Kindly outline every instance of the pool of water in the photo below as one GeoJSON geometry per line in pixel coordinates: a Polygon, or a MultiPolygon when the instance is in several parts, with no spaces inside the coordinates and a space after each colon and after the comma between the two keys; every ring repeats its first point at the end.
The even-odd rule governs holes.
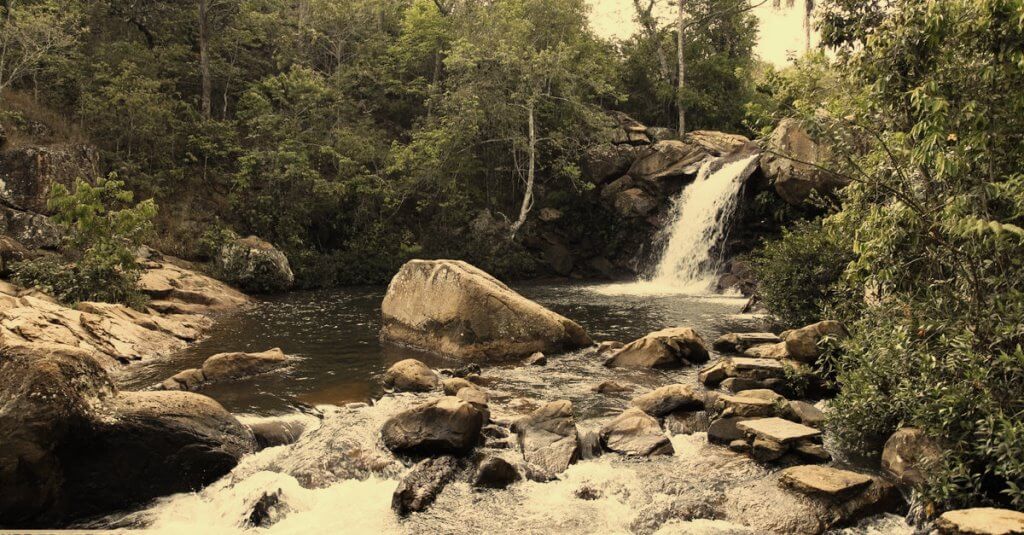
{"type": "MultiPolygon", "coordinates": [[[[139,364],[123,376],[123,386],[128,389],[149,389],[183,369],[200,366],[207,357],[220,352],[261,351],[276,347],[301,359],[285,370],[239,381],[205,386],[202,390],[233,412],[266,415],[293,412],[297,406],[336,405],[375,399],[384,394],[378,379],[393,362],[414,356],[435,368],[456,367],[464,363],[379,343],[380,306],[385,289],[374,287],[288,294],[266,298],[250,309],[220,318],[210,336],[178,357],[139,364]]],[[[743,298],[723,296],[633,295],[607,291],[611,286],[572,284],[531,284],[516,287],[522,294],[582,324],[596,341],[617,340],[626,342],[666,327],[692,326],[709,342],[724,331],[755,328],[756,318],[738,315],[744,304],[743,298]]],[[[593,353],[585,351],[552,358],[549,367],[526,371],[515,363],[490,367],[488,374],[501,379],[498,395],[536,397],[541,390],[546,398],[557,392],[588,407],[589,387],[605,378],[646,383],[665,381],[664,374],[691,375],[694,369],[675,372],[629,372],[604,370],[595,365],[593,353]]]]}

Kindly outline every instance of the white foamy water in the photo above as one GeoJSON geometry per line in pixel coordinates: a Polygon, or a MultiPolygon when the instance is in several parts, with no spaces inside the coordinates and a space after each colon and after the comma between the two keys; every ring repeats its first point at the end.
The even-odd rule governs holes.
{"type": "Polygon", "coordinates": [[[705,295],[715,292],[718,275],[723,263],[720,247],[727,236],[730,221],[736,209],[738,196],[744,180],[759,156],[755,155],[714,168],[720,160],[710,160],[704,163],[695,181],[686,187],[674,202],[671,221],[661,232],[666,245],[652,276],[634,283],[608,285],[596,288],[598,292],[607,294],[656,295],[676,294],[705,295]]]}

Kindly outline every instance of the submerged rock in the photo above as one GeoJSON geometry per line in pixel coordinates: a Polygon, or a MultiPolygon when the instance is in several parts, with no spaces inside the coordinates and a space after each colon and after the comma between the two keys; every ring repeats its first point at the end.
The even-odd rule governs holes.
{"type": "Polygon", "coordinates": [[[520,480],[521,476],[513,465],[507,461],[499,457],[487,457],[479,466],[473,480],[473,486],[479,488],[484,488],[503,489],[520,480]]]}
{"type": "Polygon", "coordinates": [[[647,456],[652,455],[671,455],[675,452],[670,441],[661,428],[657,420],[638,408],[632,408],[625,411],[612,421],[602,427],[600,434],[602,444],[605,449],[627,455],[647,456]]]}
{"type": "Polygon", "coordinates": [[[459,469],[459,463],[454,457],[448,456],[429,458],[417,463],[400,482],[393,495],[392,502],[392,509],[398,514],[403,516],[413,512],[420,512],[426,510],[436,499],[445,486],[455,478],[459,469]]]}
{"type": "MultiPolygon", "coordinates": [[[[414,359],[406,359],[396,363],[387,370],[382,379],[384,386],[402,392],[428,392],[437,388],[439,381],[437,375],[426,364],[414,359]]],[[[454,395],[458,391],[448,392],[447,385],[445,391],[446,395],[454,395]]],[[[469,382],[462,379],[457,380],[471,386],[469,382]]],[[[446,385],[450,381],[456,380],[447,380],[446,385]]]]}
{"type": "Polygon", "coordinates": [[[537,352],[553,353],[585,347],[592,343],[583,328],[574,322],[520,295],[490,275],[464,262],[449,260],[414,260],[405,264],[391,282],[382,304],[383,326],[380,334],[382,341],[416,348],[466,360],[496,360],[518,358],[537,352]]]}
{"type": "Polygon", "coordinates": [[[214,355],[205,360],[202,367],[202,372],[206,381],[213,382],[231,380],[261,374],[287,366],[292,360],[278,348],[274,348],[263,352],[255,353],[233,352],[214,355]]]}
{"type": "Polygon", "coordinates": [[[386,421],[381,430],[383,441],[386,447],[395,452],[428,455],[453,454],[460,455],[470,452],[479,441],[481,430],[483,426],[483,414],[471,404],[459,398],[448,396],[425,403],[396,415],[386,421]]]}
{"type": "Polygon", "coordinates": [[[250,292],[263,293],[281,292],[289,289],[295,284],[294,276],[286,256],[271,244],[255,236],[231,240],[223,245],[216,258],[218,268],[226,280],[250,292]]]}
{"type": "Polygon", "coordinates": [[[613,354],[605,365],[611,367],[662,368],[680,367],[707,362],[709,355],[703,340],[692,328],[679,327],[653,332],[628,344],[613,354]]]}
{"type": "Polygon", "coordinates": [[[571,402],[563,400],[548,403],[517,421],[513,428],[517,435],[519,447],[526,461],[548,476],[553,476],[564,471],[579,458],[578,430],[576,426],[571,402]]]}

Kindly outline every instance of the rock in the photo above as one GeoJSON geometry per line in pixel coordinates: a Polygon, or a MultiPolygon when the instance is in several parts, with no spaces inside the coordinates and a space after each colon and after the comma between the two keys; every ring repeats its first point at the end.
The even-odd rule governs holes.
{"type": "Polygon", "coordinates": [[[479,488],[484,488],[503,489],[520,480],[521,476],[513,465],[507,461],[499,457],[487,457],[479,466],[473,480],[473,486],[479,488]]]}
{"type": "Polygon", "coordinates": [[[715,340],[712,346],[716,351],[725,352],[742,352],[746,349],[757,345],[777,343],[782,341],[776,334],[764,332],[762,333],[728,333],[721,336],[715,340]]]}
{"type": "MultiPolygon", "coordinates": [[[[436,389],[439,381],[437,376],[426,364],[414,359],[407,359],[398,362],[391,366],[384,375],[382,380],[385,387],[405,392],[427,392],[436,389]]],[[[468,387],[474,385],[462,379],[460,384],[466,382],[468,387]]],[[[446,388],[446,395],[453,395],[446,388]]]]}
{"type": "Polygon", "coordinates": [[[552,476],[562,472],[579,458],[578,433],[573,414],[572,404],[564,399],[548,403],[517,421],[513,429],[516,433],[519,446],[525,460],[543,472],[552,476]]]}
{"type": "Polygon", "coordinates": [[[524,362],[525,365],[532,366],[547,366],[547,357],[541,352],[537,352],[526,358],[524,362]]]}
{"type": "Polygon", "coordinates": [[[561,220],[563,216],[563,212],[557,209],[548,207],[549,208],[542,208],[538,213],[538,219],[546,223],[552,223],[561,220]]]}
{"type": "Polygon", "coordinates": [[[687,385],[676,384],[662,387],[642,395],[632,400],[631,405],[654,417],[661,417],[678,410],[698,410],[704,408],[704,397],[695,393],[691,387],[687,385]]]}
{"type": "Polygon", "coordinates": [[[656,143],[662,141],[679,140],[679,135],[677,129],[662,127],[648,127],[645,132],[651,140],[656,143]]]}
{"type": "Polygon", "coordinates": [[[696,175],[703,161],[710,157],[707,151],[698,145],[676,140],[669,140],[655,143],[641,153],[628,171],[628,175],[638,180],[657,183],[664,179],[696,175]]]}
{"type": "Polygon", "coordinates": [[[735,440],[745,439],[746,433],[738,427],[740,423],[747,421],[750,418],[738,417],[724,417],[712,421],[708,429],[708,441],[720,444],[727,444],[735,440]]]}
{"type": "Polygon", "coordinates": [[[637,408],[629,408],[612,421],[602,427],[600,432],[601,442],[605,449],[627,455],[647,456],[652,455],[672,455],[674,450],[668,438],[664,433],[656,419],[637,408]]]}
{"type": "Polygon", "coordinates": [[[248,527],[268,527],[276,522],[276,517],[281,516],[280,510],[282,510],[281,493],[280,489],[275,493],[264,492],[253,506],[248,517],[246,522],[248,527]]]}
{"type": "Polygon", "coordinates": [[[781,471],[779,482],[785,487],[807,494],[819,494],[838,499],[844,499],[850,496],[861,492],[871,485],[872,481],[871,477],[858,473],[820,465],[803,465],[787,468],[781,471]]]}
{"type": "Polygon", "coordinates": [[[684,138],[686,142],[700,147],[713,156],[723,156],[734,151],[750,143],[749,139],[741,135],[727,133],[715,131],[693,131],[687,133],[684,138]]]}
{"type": "Polygon", "coordinates": [[[749,453],[751,449],[751,444],[743,439],[738,439],[732,441],[728,443],[728,448],[732,451],[738,453],[749,453]]]}
{"type": "Polygon", "coordinates": [[[757,461],[764,463],[772,462],[780,459],[789,451],[788,447],[773,440],[758,437],[754,439],[750,449],[750,455],[757,461]]]}
{"type": "Polygon", "coordinates": [[[634,217],[641,218],[646,216],[656,209],[658,205],[658,200],[641,189],[637,188],[631,188],[620,192],[614,197],[614,208],[619,215],[626,218],[634,217]]]}
{"type": "Polygon", "coordinates": [[[898,430],[889,437],[884,446],[881,459],[881,465],[883,470],[895,479],[898,484],[910,487],[924,484],[931,464],[938,462],[941,458],[941,450],[936,443],[922,429],[906,427],[898,430]]]}
{"type": "Polygon", "coordinates": [[[47,216],[33,212],[19,209],[4,205],[0,205],[0,234],[8,236],[28,249],[41,249],[54,250],[59,247],[63,236],[63,232],[47,216]]]}
{"type": "Polygon", "coordinates": [[[744,356],[752,358],[758,358],[780,360],[785,360],[790,358],[786,342],[780,342],[769,344],[761,344],[750,347],[746,349],[742,352],[744,356]]]}
{"type": "Polygon", "coordinates": [[[143,259],[145,270],[142,274],[138,283],[139,289],[150,297],[149,307],[164,314],[210,314],[232,310],[251,304],[251,299],[224,283],[181,266],[182,261],[157,254],[155,259],[151,258],[143,259]]]}
{"type": "Polygon", "coordinates": [[[469,378],[473,376],[479,376],[482,372],[482,368],[477,364],[470,363],[453,370],[448,370],[449,375],[456,378],[469,378]]]}
{"type": "Polygon", "coordinates": [[[584,485],[574,491],[574,496],[578,499],[586,501],[594,501],[603,498],[604,494],[601,490],[589,485],[584,485]]]}
{"type": "Polygon", "coordinates": [[[478,386],[466,379],[458,378],[453,378],[451,379],[447,379],[442,382],[442,388],[446,396],[455,396],[462,388],[475,388],[478,386]]]}
{"type": "Polygon", "coordinates": [[[215,401],[207,397],[188,392],[124,392],[114,398],[94,420],[91,431],[75,438],[75,445],[67,444],[71,458],[64,461],[64,492],[77,511],[83,514],[120,510],[130,504],[144,503],[154,498],[180,492],[195,492],[230,472],[244,455],[255,452],[256,443],[250,431],[215,401]]]}
{"type": "Polygon", "coordinates": [[[770,379],[780,379],[786,377],[786,365],[781,361],[770,359],[759,359],[744,357],[729,357],[701,370],[698,374],[698,380],[707,387],[715,387],[728,378],[741,378],[750,380],[763,381],[770,379]]]}
{"type": "Polygon", "coordinates": [[[24,260],[32,255],[22,244],[10,236],[0,235],[0,276],[6,277],[10,275],[10,271],[11,264],[24,260]]]}
{"type": "Polygon", "coordinates": [[[53,186],[60,184],[73,191],[75,182],[80,178],[92,183],[98,175],[99,155],[95,148],[89,145],[55,144],[48,146],[31,146],[11,149],[0,153],[0,199],[4,200],[5,204],[15,209],[46,215],[50,214],[48,203],[53,186]]]}
{"type": "Polygon", "coordinates": [[[400,482],[393,495],[392,502],[392,508],[397,514],[404,516],[410,513],[424,511],[434,502],[436,498],[448,483],[454,479],[459,469],[458,461],[449,455],[435,458],[428,458],[416,464],[400,482]]]}
{"type": "Polygon", "coordinates": [[[737,424],[738,429],[752,435],[781,444],[789,444],[808,439],[815,438],[821,436],[821,431],[807,426],[776,417],[747,420],[737,424]]]}
{"type": "Polygon", "coordinates": [[[613,354],[604,365],[612,367],[658,368],[680,367],[708,361],[709,355],[703,340],[693,329],[686,327],[677,327],[654,332],[628,344],[613,354]]]}
{"type": "Polygon", "coordinates": [[[603,355],[614,351],[622,348],[626,345],[624,343],[617,341],[603,341],[597,345],[596,353],[599,355],[603,355]]]}
{"type": "Polygon", "coordinates": [[[469,403],[479,410],[484,411],[487,407],[489,402],[489,398],[488,394],[474,385],[475,386],[460,389],[457,393],[456,397],[469,403]]]}
{"type": "Polygon", "coordinates": [[[218,268],[228,282],[235,284],[247,291],[259,293],[269,293],[286,291],[294,285],[294,276],[286,256],[269,243],[254,236],[232,240],[223,245],[216,258],[218,268]]]}
{"type": "Polygon", "coordinates": [[[802,424],[820,429],[823,425],[825,420],[825,413],[813,405],[803,401],[789,401],[789,407],[795,416],[802,424]]]}
{"type": "Polygon", "coordinates": [[[394,452],[427,455],[450,454],[466,454],[478,443],[483,422],[483,414],[469,403],[455,397],[448,396],[425,403],[396,415],[386,421],[381,430],[382,437],[386,447],[394,452]]]}
{"type": "Polygon", "coordinates": [[[467,360],[494,360],[518,358],[539,351],[550,354],[589,346],[593,343],[581,326],[521,296],[486,273],[464,262],[445,260],[414,260],[405,264],[389,285],[382,307],[383,318],[382,341],[413,347],[467,360]]]}
{"type": "Polygon", "coordinates": [[[939,535],[1009,535],[1024,534],[1024,513],[1005,509],[983,507],[950,511],[945,512],[935,522],[939,535]]]}
{"type": "Polygon", "coordinates": [[[784,333],[783,339],[790,358],[804,363],[814,363],[820,354],[818,344],[824,336],[841,339],[847,336],[846,329],[837,321],[823,321],[818,323],[784,333]]]}
{"type": "Polygon", "coordinates": [[[689,412],[681,411],[672,413],[666,416],[664,420],[664,424],[667,431],[672,434],[690,434],[702,432],[708,432],[711,422],[708,414],[705,410],[689,412]]]}
{"type": "Polygon", "coordinates": [[[822,445],[807,442],[799,443],[792,447],[792,451],[801,459],[805,462],[818,463],[826,463],[831,461],[832,457],[822,445]]]}
{"type": "Polygon", "coordinates": [[[161,383],[162,390],[177,390],[190,391],[198,389],[207,380],[201,369],[191,368],[178,373],[161,383]]]}
{"type": "Polygon", "coordinates": [[[290,357],[286,355],[277,347],[260,353],[248,353],[238,352],[213,355],[204,361],[202,368],[202,373],[206,381],[213,382],[232,380],[268,372],[287,366],[291,361],[290,357]]]}
{"type": "Polygon", "coordinates": [[[762,417],[773,416],[776,412],[776,407],[775,402],[765,399],[746,395],[747,390],[740,395],[734,396],[725,395],[719,396],[714,404],[719,413],[726,417],[732,416],[751,417],[762,417]]]}
{"type": "Polygon", "coordinates": [[[608,143],[603,143],[590,148],[585,153],[581,163],[582,176],[597,186],[624,176],[643,149],[627,145],[616,145],[608,143]]]}
{"type": "Polygon", "coordinates": [[[277,417],[261,418],[250,421],[243,421],[253,434],[257,447],[260,449],[291,444],[297,441],[307,429],[309,423],[308,419],[285,416],[277,417]]]}
{"type": "Polygon", "coordinates": [[[748,390],[768,388],[766,382],[758,380],[739,377],[732,377],[721,381],[721,387],[729,392],[738,393],[748,390]]]}
{"type": "Polygon", "coordinates": [[[600,429],[581,431],[578,433],[579,439],[578,441],[580,454],[580,458],[585,460],[594,459],[602,455],[603,451],[601,442],[600,429]]]}
{"type": "Polygon", "coordinates": [[[613,381],[605,381],[592,387],[592,391],[604,394],[629,392],[633,390],[634,387],[613,381]]]}
{"type": "Polygon", "coordinates": [[[545,260],[554,272],[562,276],[567,276],[571,274],[575,265],[575,261],[572,253],[564,243],[558,242],[554,243],[547,243],[542,247],[545,260]]]}
{"type": "Polygon", "coordinates": [[[798,206],[808,199],[813,191],[827,195],[838,188],[844,187],[847,183],[843,178],[815,167],[825,155],[823,149],[810,137],[796,119],[783,119],[766,142],[766,152],[761,160],[761,169],[774,185],[776,193],[789,204],[798,206]]]}

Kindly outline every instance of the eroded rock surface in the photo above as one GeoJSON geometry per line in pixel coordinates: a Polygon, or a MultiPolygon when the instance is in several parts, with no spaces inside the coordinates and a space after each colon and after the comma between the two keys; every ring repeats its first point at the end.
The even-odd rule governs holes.
{"type": "Polygon", "coordinates": [[[709,355],[704,341],[696,331],[687,327],[676,327],[653,332],[628,344],[616,352],[606,361],[605,365],[611,367],[652,368],[663,368],[680,367],[707,362],[709,355]]]}

